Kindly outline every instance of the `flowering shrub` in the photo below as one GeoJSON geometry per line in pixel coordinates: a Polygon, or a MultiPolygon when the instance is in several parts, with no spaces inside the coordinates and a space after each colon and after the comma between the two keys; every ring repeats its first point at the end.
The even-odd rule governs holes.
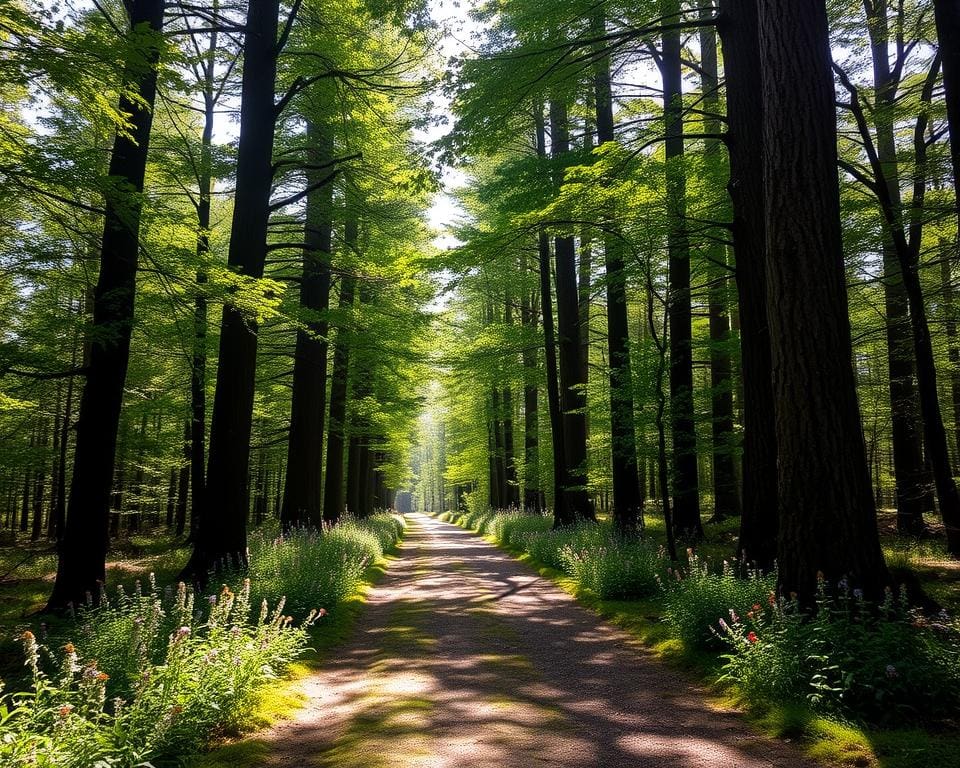
{"type": "Polygon", "coordinates": [[[943,613],[931,620],[889,593],[882,606],[867,604],[856,591],[837,600],[828,599],[821,585],[817,612],[812,616],[800,611],[795,602],[775,599],[740,612],[730,610],[730,622],[720,620],[717,633],[731,651],[725,655],[725,677],[736,681],[748,696],[772,700],[807,700],[816,710],[877,724],[915,722],[951,718],[960,713],[960,623],[943,613]]]}
{"type": "Polygon", "coordinates": [[[81,633],[88,646],[67,643],[54,651],[39,644],[31,632],[23,633],[23,645],[30,676],[30,690],[7,696],[0,705],[0,764],[7,766],[135,766],[197,748],[215,727],[237,724],[261,686],[299,654],[307,643],[306,629],[318,615],[313,612],[296,628],[284,613],[282,600],[271,613],[263,602],[257,617],[251,619],[249,579],[236,594],[227,587],[204,603],[205,611],[195,610],[192,596],[182,584],[175,592],[122,595],[116,600],[83,612],[81,633]],[[167,634],[163,628],[172,624],[176,627],[167,634]]]}
{"type": "Polygon", "coordinates": [[[767,603],[776,584],[776,574],[747,573],[746,579],[739,577],[734,566],[725,560],[719,572],[710,569],[709,563],[688,549],[686,569],[667,569],[667,578],[663,580],[664,594],[664,618],[674,635],[690,647],[721,648],[723,644],[717,633],[711,630],[719,619],[726,617],[731,606],[750,606],[767,603]]]}
{"type": "Polygon", "coordinates": [[[492,521],[489,527],[491,534],[499,541],[509,546],[522,549],[527,534],[542,534],[548,532],[552,527],[553,522],[552,517],[536,514],[510,513],[500,513],[492,521]]]}

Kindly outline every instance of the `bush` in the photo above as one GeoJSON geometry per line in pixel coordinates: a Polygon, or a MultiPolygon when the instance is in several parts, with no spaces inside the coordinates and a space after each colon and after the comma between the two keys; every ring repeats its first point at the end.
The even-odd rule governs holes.
{"type": "Polygon", "coordinates": [[[283,612],[283,600],[271,614],[263,603],[258,618],[250,619],[250,582],[246,579],[237,594],[226,587],[208,601],[204,620],[183,584],[175,593],[125,596],[82,613],[85,647],[66,643],[59,652],[40,646],[30,631],[23,634],[23,645],[31,677],[29,691],[8,695],[0,704],[0,765],[11,766],[53,765],[68,768],[94,766],[139,766],[150,760],[186,754],[200,746],[212,729],[241,722],[259,688],[272,678],[304,649],[312,614],[297,628],[283,612]],[[52,674],[44,669],[44,657],[55,663],[52,674]],[[177,627],[168,635],[164,629],[172,624],[177,627]]]}
{"type": "Polygon", "coordinates": [[[711,571],[708,563],[688,549],[688,561],[686,571],[668,569],[664,587],[664,618],[674,635],[689,647],[720,648],[724,643],[713,629],[718,620],[726,618],[731,609],[746,613],[754,604],[766,604],[775,593],[776,575],[750,572],[746,578],[737,577],[733,566],[725,560],[719,573],[711,571]]]}
{"type": "Polygon", "coordinates": [[[608,529],[600,529],[603,537],[600,541],[590,541],[587,545],[571,543],[564,546],[559,554],[564,570],[582,587],[591,591],[602,599],[642,598],[656,593],[660,582],[659,577],[666,564],[663,551],[646,542],[621,540],[608,529]]]}
{"type": "Polygon", "coordinates": [[[270,595],[285,595],[291,612],[303,614],[312,609],[333,607],[355,591],[361,583],[366,568],[396,543],[403,531],[402,517],[383,513],[361,520],[346,519],[338,524],[323,530],[301,529],[269,539],[262,536],[251,536],[249,564],[257,598],[270,595]]]}
{"type": "Polygon", "coordinates": [[[538,514],[526,514],[515,512],[513,513],[501,513],[493,521],[490,527],[490,531],[497,540],[508,546],[523,550],[523,543],[527,534],[540,534],[549,532],[553,522],[551,517],[538,514]]]}
{"type": "Polygon", "coordinates": [[[722,622],[719,634],[731,650],[725,657],[725,677],[736,681],[749,697],[771,700],[806,700],[818,711],[881,725],[949,719],[960,713],[960,624],[943,613],[931,620],[889,594],[882,606],[870,605],[857,596],[846,595],[837,600],[828,599],[821,588],[817,611],[812,616],[800,611],[794,602],[772,601],[764,607],[757,603],[741,617],[733,611],[730,623],[722,622]]]}

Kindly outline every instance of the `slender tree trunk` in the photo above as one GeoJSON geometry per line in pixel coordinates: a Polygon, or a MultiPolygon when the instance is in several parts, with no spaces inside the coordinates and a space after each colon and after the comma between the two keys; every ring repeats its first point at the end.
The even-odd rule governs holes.
{"type": "MultiPolygon", "coordinates": [[[[960,226],[960,191],[958,187],[960,176],[960,4],[955,0],[934,0],[933,4],[943,72],[944,95],[947,111],[954,182],[954,195],[958,211],[958,226],[960,226]]],[[[960,231],[958,231],[958,246],[960,246],[960,231]]]]}
{"type": "Polygon", "coordinates": [[[728,187],[733,210],[732,230],[736,263],[736,278],[740,332],[743,403],[742,515],[738,549],[739,558],[765,569],[772,566],[776,557],[779,516],[777,484],[777,456],[769,325],[766,300],[766,223],[764,217],[764,188],[762,158],[762,128],[763,112],[757,8],[757,0],[719,0],[719,31],[724,47],[724,65],[728,116],[730,175],[728,187]]]}
{"type": "MultiPolygon", "coordinates": [[[[346,410],[349,379],[351,332],[347,320],[338,328],[334,356],[330,397],[330,409],[327,432],[326,470],[323,519],[327,522],[336,522],[344,511],[344,455],[346,410]]],[[[354,302],[355,279],[352,275],[344,274],[341,279],[339,302],[339,308],[342,316],[352,311],[354,302]]],[[[349,218],[345,226],[345,243],[348,249],[355,247],[357,236],[357,224],[355,219],[349,218]]]]}
{"type": "MultiPolygon", "coordinates": [[[[574,237],[560,236],[555,240],[557,320],[559,343],[560,398],[563,420],[563,441],[566,482],[564,487],[566,524],[595,519],[587,488],[587,452],[586,395],[584,389],[582,356],[575,246],[574,237]]],[[[554,158],[561,159],[569,150],[569,129],[566,105],[555,100],[550,103],[552,153],[554,158]]]]}
{"type": "MultiPolygon", "coordinates": [[[[515,458],[514,442],[513,395],[511,387],[505,386],[502,391],[502,396],[504,439],[505,503],[508,508],[519,508],[519,483],[515,458]]],[[[513,324],[512,297],[508,291],[505,296],[504,307],[504,323],[508,326],[513,324]]]]}
{"type": "MultiPolygon", "coordinates": [[[[893,236],[888,229],[884,235],[883,247],[884,291],[886,316],[887,356],[892,429],[893,464],[897,491],[897,525],[900,533],[914,535],[923,532],[923,481],[922,426],[919,422],[918,405],[913,383],[914,359],[910,331],[909,306],[893,236]]],[[[888,194],[899,218],[902,211],[893,111],[898,85],[890,66],[888,50],[890,39],[886,0],[864,0],[871,45],[875,96],[874,120],[876,133],[878,158],[884,170],[888,194]]]]}
{"type": "MultiPolygon", "coordinates": [[[[559,379],[553,311],[551,276],[551,257],[549,240],[545,232],[541,230],[538,237],[538,259],[540,283],[541,313],[543,323],[547,389],[547,398],[553,451],[552,456],[554,489],[554,528],[575,522],[575,516],[569,512],[563,489],[567,483],[564,442],[564,428],[559,387],[559,379]]],[[[535,117],[537,155],[542,158],[546,158],[545,126],[541,107],[537,107],[535,117]]]]}
{"type": "Polygon", "coordinates": [[[174,528],[175,535],[179,537],[185,533],[187,517],[188,497],[190,489],[191,462],[192,456],[190,441],[192,426],[192,418],[185,422],[184,433],[184,462],[181,466],[178,475],[178,486],[174,528]]]}
{"type": "MultiPolygon", "coordinates": [[[[728,309],[730,272],[727,267],[727,246],[722,243],[708,243],[706,247],[707,271],[710,283],[708,301],[710,340],[711,423],[714,510],[713,519],[719,521],[742,513],[734,459],[737,447],[734,433],[732,368],[730,354],[731,335],[728,309]]],[[[724,161],[720,140],[709,136],[718,136],[721,129],[716,29],[708,23],[700,29],[702,103],[704,112],[705,151],[707,162],[715,168],[722,168],[724,161]]],[[[708,20],[714,16],[714,0],[705,0],[700,7],[701,19],[708,20]]]]}
{"type": "Polygon", "coordinates": [[[802,605],[813,607],[817,589],[817,573],[822,572],[833,588],[845,576],[870,599],[881,599],[888,575],[880,547],[854,376],[840,218],[834,85],[825,0],[803,0],[786,4],[769,0],[758,3],[763,88],[763,133],[767,244],[767,283],[779,462],[778,471],[781,520],[778,550],[779,582],[783,594],[797,592],[802,605]]]}
{"type": "MultiPolygon", "coordinates": [[[[307,212],[303,256],[303,268],[300,286],[300,307],[309,313],[304,327],[297,331],[290,430],[288,445],[286,481],[281,518],[284,528],[308,523],[318,528],[322,521],[321,473],[326,402],[328,310],[330,291],[330,262],[332,231],[332,185],[328,184],[313,191],[307,196],[307,212]]],[[[333,141],[331,132],[310,121],[306,134],[312,150],[308,156],[310,163],[319,166],[332,161],[333,141]]],[[[322,170],[307,173],[307,184],[312,186],[320,182],[322,170]]]]}
{"type": "Polygon", "coordinates": [[[31,527],[31,541],[39,541],[43,531],[43,520],[46,480],[46,451],[48,443],[46,419],[41,419],[38,429],[38,446],[40,454],[40,461],[35,475],[32,504],[33,513],[31,527]]]}
{"type": "Polygon", "coordinates": [[[951,371],[951,398],[953,414],[953,426],[957,460],[960,461],[960,343],[958,343],[957,320],[951,261],[947,258],[942,258],[941,263],[942,297],[945,329],[948,342],[948,355],[951,371]]]}
{"type": "MultiPolygon", "coordinates": [[[[686,224],[686,176],[684,166],[683,114],[680,31],[672,30],[663,34],[662,74],[666,140],[665,144],[668,227],[669,279],[670,411],[673,442],[673,519],[676,537],[696,541],[704,535],[700,515],[695,423],[693,400],[692,319],[690,287],[690,250],[686,224]]],[[[663,0],[664,15],[680,13],[680,0],[663,0]]]]}
{"type": "MultiPolygon", "coordinates": [[[[249,459],[257,354],[257,330],[255,321],[229,302],[223,307],[216,386],[211,426],[208,468],[201,522],[195,538],[194,553],[185,571],[202,584],[211,568],[226,563],[236,567],[246,567],[249,459]]],[[[274,103],[277,56],[279,0],[265,0],[248,4],[241,97],[240,130],[228,266],[247,278],[262,278],[266,255],[269,205],[273,175],[272,160],[276,112],[274,103]]]]}
{"type": "MultiPolygon", "coordinates": [[[[642,528],[643,501],[637,460],[632,371],[629,335],[629,327],[623,247],[615,220],[606,224],[615,230],[604,238],[604,254],[607,324],[607,342],[611,420],[613,519],[616,529],[623,535],[632,535],[642,528]]],[[[597,137],[599,146],[616,140],[609,56],[605,55],[598,60],[594,77],[594,91],[596,107],[597,137]]],[[[594,17],[595,34],[602,36],[605,32],[605,20],[601,10],[594,17]]]]}
{"type": "MultiPolygon", "coordinates": [[[[543,508],[539,477],[539,408],[537,378],[539,371],[537,363],[537,351],[531,344],[537,327],[537,307],[532,292],[525,287],[522,293],[521,304],[521,321],[528,330],[522,356],[525,376],[524,383],[524,511],[540,512],[543,508]]],[[[521,265],[523,274],[527,274],[526,255],[521,265]]]]}
{"type": "Polygon", "coordinates": [[[141,204],[157,81],[156,66],[160,55],[163,0],[133,0],[125,4],[129,14],[128,39],[134,52],[126,63],[124,77],[126,88],[136,92],[136,98],[129,97],[125,88],[119,102],[119,111],[130,115],[130,129],[116,133],[108,172],[112,183],[107,188],[99,277],[95,292],[91,353],[79,411],[74,465],[68,511],[59,553],[57,576],[47,608],[53,611],[84,600],[87,593],[99,600],[99,584],[105,580],[105,566],[108,541],[109,499],[134,312],[141,204]]]}

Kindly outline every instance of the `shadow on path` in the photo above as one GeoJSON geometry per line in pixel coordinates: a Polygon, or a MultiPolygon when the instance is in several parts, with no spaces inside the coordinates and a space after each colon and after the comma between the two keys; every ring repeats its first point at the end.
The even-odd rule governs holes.
{"type": "Polygon", "coordinates": [[[536,766],[656,766],[662,768],[800,766],[815,765],[790,746],[757,736],[736,713],[713,708],[697,689],[631,642],[627,636],[576,604],[570,596],[476,536],[423,515],[408,515],[409,528],[398,560],[373,592],[351,639],[324,669],[302,683],[308,706],[262,735],[270,749],[264,766],[318,766],[343,768],[487,766],[501,768],[536,766]]]}

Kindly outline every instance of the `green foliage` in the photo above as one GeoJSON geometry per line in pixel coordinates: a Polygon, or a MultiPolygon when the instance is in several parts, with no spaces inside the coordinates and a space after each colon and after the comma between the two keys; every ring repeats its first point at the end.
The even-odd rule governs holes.
{"type": "Polygon", "coordinates": [[[403,531],[403,518],[397,515],[381,514],[362,520],[347,519],[336,525],[319,531],[305,529],[274,537],[256,534],[250,540],[250,570],[255,596],[282,595],[286,597],[288,609],[301,615],[315,609],[330,610],[357,589],[368,566],[396,544],[403,531]]]}
{"type": "Polygon", "coordinates": [[[725,678],[736,681],[750,699],[773,701],[808,701],[815,711],[874,724],[887,725],[942,721],[956,717],[960,710],[960,624],[944,612],[931,619],[889,594],[882,606],[871,605],[849,592],[837,599],[829,599],[821,589],[816,614],[803,613],[794,602],[776,601],[755,605],[741,614],[731,610],[731,622],[721,621],[717,635],[728,647],[724,669],[725,678]]]}
{"type": "Polygon", "coordinates": [[[593,541],[582,541],[565,545],[560,552],[563,569],[582,587],[589,590],[602,599],[622,599],[647,597],[656,593],[660,583],[660,574],[664,571],[667,562],[663,549],[645,541],[624,541],[605,526],[594,531],[597,535],[593,541]]]}
{"type": "Polygon", "coordinates": [[[664,618],[673,633],[689,648],[720,648],[723,642],[712,628],[733,610],[747,612],[752,605],[768,603],[775,596],[776,574],[749,573],[746,578],[739,577],[731,563],[725,560],[718,573],[704,560],[688,549],[686,569],[669,569],[664,583],[664,618]]]}

